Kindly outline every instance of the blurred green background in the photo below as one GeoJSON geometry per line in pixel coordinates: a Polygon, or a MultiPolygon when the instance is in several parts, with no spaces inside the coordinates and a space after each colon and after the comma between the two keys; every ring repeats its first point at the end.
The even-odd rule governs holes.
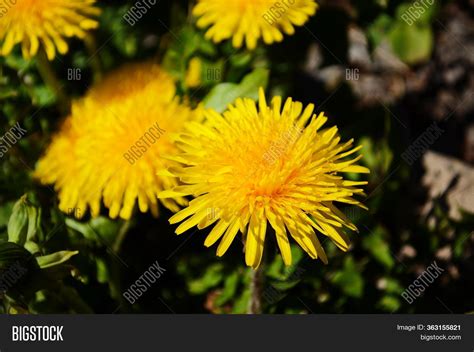
{"type": "MultiPolygon", "coordinates": [[[[330,241],[324,242],[330,264],[310,260],[296,245],[293,249],[294,265],[285,269],[273,238],[269,237],[265,250],[265,278],[262,288],[264,313],[466,313],[474,310],[473,212],[474,204],[474,99],[474,2],[467,1],[425,1],[419,18],[406,17],[413,2],[385,0],[322,0],[320,10],[305,26],[279,44],[259,47],[254,52],[234,49],[227,41],[217,46],[206,40],[190,14],[191,1],[160,1],[132,27],[122,17],[134,3],[127,1],[99,1],[103,12],[92,44],[72,39],[69,54],[55,58],[54,67],[68,94],[78,98],[90,87],[99,68],[105,73],[127,62],[153,59],[163,64],[177,79],[179,93],[196,105],[203,100],[210,106],[222,109],[234,95],[254,96],[260,84],[266,86],[268,94],[288,96],[305,103],[315,103],[319,111],[325,111],[331,125],[338,125],[343,137],[363,144],[364,164],[372,170],[366,194],[369,211],[342,208],[358,227],[360,233],[351,235],[352,247],[348,254],[337,250],[330,241]],[[445,270],[411,305],[401,295],[433,261],[445,270]],[[401,155],[434,123],[444,132],[409,161],[401,155]],[[201,85],[193,90],[184,84],[189,61],[197,56],[203,63],[201,85]],[[80,80],[67,80],[72,68],[81,74],[80,80]]],[[[19,259],[30,271],[2,297],[1,312],[16,313],[245,313],[248,307],[250,270],[245,267],[240,242],[236,240],[223,259],[202,245],[206,234],[192,231],[178,237],[166,220],[172,215],[164,210],[158,220],[147,214],[137,214],[129,225],[103,217],[78,221],[57,211],[57,194],[50,188],[40,186],[31,179],[32,170],[63,118],[53,92],[42,83],[34,61],[27,62],[18,51],[0,59],[0,127],[5,132],[18,122],[28,130],[27,136],[0,159],[0,271],[19,259]],[[133,306],[126,302],[121,294],[156,261],[167,271],[133,306]],[[56,254],[34,261],[25,249],[37,248],[43,255],[56,254]],[[18,246],[5,243],[14,239],[18,246]]]]}

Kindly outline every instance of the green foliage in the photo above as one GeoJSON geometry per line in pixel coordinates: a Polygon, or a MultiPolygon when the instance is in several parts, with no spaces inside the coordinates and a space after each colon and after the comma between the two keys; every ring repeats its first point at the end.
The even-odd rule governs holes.
{"type": "Polygon", "coordinates": [[[76,255],[80,252],[77,251],[62,251],[40,257],[36,257],[39,265],[42,269],[53,267],[61,264],[66,262],[70,259],[75,255],[76,255]]]}
{"type": "Polygon", "coordinates": [[[373,258],[388,269],[388,270],[392,269],[395,264],[395,260],[391,252],[388,244],[389,240],[387,233],[383,228],[377,227],[372,233],[364,238],[362,242],[364,248],[371,254],[373,258]]]}
{"type": "Polygon", "coordinates": [[[341,271],[338,272],[334,275],[333,282],[336,286],[339,286],[343,293],[351,297],[359,298],[362,296],[364,289],[364,280],[361,274],[360,266],[357,265],[351,257],[347,257],[344,261],[344,265],[341,271]]]}
{"type": "Polygon", "coordinates": [[[235,297],[239,283],[239,276],[238,272],[234,272],[225,279],[222,292],[220,294],[216,300],[216,304],[219,306],[222,306],[230,301],[235,297]]]}
{"type": "Polygon", "coordinates": [[[404,61],[411,64],[423,62],[429,58],[433,49],[433,34],[431,28],[427,26],[409,26],[398,22],[391,30],[388,35],[394,52],[404,61]]]}
{"type": "Polygon", "coordinates": [[[203,103],[206,108],[211,108],[219,112],[223,112],[229,104],[233,103],[238,98],[247,98],[258,99],[259,88],[266,88],[268,81],[269,74],[268,70],[262,69],[256,69],[251,73],[244,77],[244,79],[239,84],[231,83],[222,83],[215,86],[204,100],[203,103]]]}
{"type": "Polygon", "coordinates": [[[385,41],[389,43],[393,51],[400,59],[409,64],[416,64],[426,62],[430,57],[433,50],[434,42],[434,37],[431,24],[437,9],[436,2],[433,5],[420,7],[420,3],[416,3],[418,7],[414,7],[413,3],[402,3],[397,7],[396,12],[393,17],[385,13],[382,14],[369,26],[368,33],[375,48],[385,41]]]}
{"type": "Polygon", "coordinates": [[[71,218],[67,218],[65,221],[66,226],[74,230],[83,235],[85,239],[92,242],[99,243],[106,241],[108,244],[114,240],[121,225],[120,223],[113,221],[108,218],[104,217],[98,217],[86,222],[82,222],[75,220],[71,218]]]}
{"type": "MultiPolygon", "coordinates": [[[[175,78],[182,82],[185,79],[189,61],[192,57],[202,55],[212,57],[217,53],[215,47],[206,40],[203,37],[201,33],[197,32],[193,26],[184,26],[179,33],[176,39],[172,43],[170,47],[167,51],[163,60],[163,65],[167,71],[174,75],[175,78]]],[[[217,68],[221,69],[223,64],[220,59],[218,63],[213,63],[210,61],[206,61],[205,68],[217,68]]]]}
{"type": "Polygon", "coordinates": [[[203,276],[197,279],[193,280],[189,282],[189,289],[192,294],[202,294],[209,291],[210,289],[214,288],[222,281],[224,277],[223,272],[223,265],[219,262],[208,267],[206,271],[204,272],[203,276]]]}
{"type": "Polygon", "coordinates": [[[45,289],[53,290],[58,289],[66,289],[61,287],[61,280],[70,275],[71,267],[64,265],[79,251],[60,251],[49,254],[44,254],[44,244],[41,225],[42,213],[40,208],[28,199],[28,195],[23,195],[13,206],[8,220],[6,241],[0,243],[0,280],[1,286],[0,291],[4,292],[8,298],[5,302],[7,309],[19,312],[26,312],[28,308],[24,302],[32,300],[36,292],[45,289]]]}
{"type": "Polygon", "coordinates": [[[8,241],[19,245],[24,246],[34,254],[40,250],[35,243],[37,231],[40,229],[41,213],[40,209],[29,202],[25,194],[14,206],[8,224],[8,241]]]}

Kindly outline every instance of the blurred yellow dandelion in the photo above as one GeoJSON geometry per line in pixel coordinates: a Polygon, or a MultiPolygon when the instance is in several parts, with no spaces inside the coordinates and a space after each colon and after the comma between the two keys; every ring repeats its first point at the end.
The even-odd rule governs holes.
{"type": "MultiPolygon", "coordinates": [[[[180,131],[185,122],[193,118],[195,112],[180,103],[175,95],[175,84],[171,77],[158,66],[151,64],[135,64],[124,67],[113,73],[96,86],[82,99],[73,104],[71,116],[67,118],[60,131],[54,138],[44,156],[38,163],[35,175],[43,184],[54,184],[59,194],[59,207],[62,211],[81,216],[89,209],[94,217],[99,215],[102,202],[109,210],[109,216],[114,219],[118,216],[124,219],[129,219],[136,204],[141,212],[151,211],[156,216],[158,212],[158,194],[163,190],[177,185],[177,180],[165,170],[174,163],[163,158],[163,154],[173,154],[176,148],[170,139],[170,135],[180,131]]],[[[164,206],[174,211],[179,210],[178,205],[186,205],[186,200],[180,196],[173,199],[165,199],[161,201],[164,206]]]]}
{"type": "Polygon", "coordinates": [[[201,85],[202,81],[201,79],[202,71],[202,63],[200,59],[195,57],[190,60],[188,69],[186,74],[185,81],[185,85],[190,88],[195,88],[201,85]]]}
{"type": "Polygon", "coordinates": [[[199,18],[196,25],[201,28],[209,28],[206,33],[206,37],[217,43],[232,38],[233,47],[240,48],[245,43],[248,49],[255,49],[260,38],[267,44],[283,41],[283,34],[292,35],[295,31],[295,26],[302,26],[308,21],[309,17],[313,16],[319,5],[313,0],[230,0],[226,1],[218,0],[199,0],[193,11],[194,15],[199,18]]]}
{"type": "Polygon", "coordinates": [[[339,248],[346,251],[350,245],[343,229],[358,230],[353,223],[337,208],[335,203],[344,203],[365,208],[354,196],[363,194],[361,187],[368,182],[344,180],[340,173],[369,173],[368,169],[356,164],[362,156],[355,156],[361,147],[352,147],[353,139],[342,144],[336,127],[320,130],[327,120],[323,112],[316,116],[312,103],[305,108],[303,104],[289,99],[282,105],[282,97],[275,97],[268,107],[262,89],[259,104],[250,99],[239,99],[223,115],[211,110],[205,111],[206,121],[202,124],[190,122],[185,132],[175,138],[181,153],[174,158],[181,165],[170,168],[170,172],[184,183],[159,194],[161,198],[191,195],[195,197],[186,208],[177,213],[170,220],[170,224],[181,223],[175,233],[180,234],[195,226],[201,229],[214,225],[204,243],[207,247],[221,240],[216,253],[221,257],[227,250],[240,230],[244,235],[246,265],[258,268],[262,257],[268,222],[273,229],[285,264],[290,266],[292,259],[288,234],[314,259],[319,258],[324,262],[328,262],[325,253],[315,233],[315,229],[332,240],[339,248]]]}
{"type": "Polygon", "coordinates": [[[57,52],[64,55],[68,50],[68,45],[63,38],[70,37],[85,38],[86,31],[98,27],[98,22],[92,18],[100,14],[100,10],[94,6],[96,0],[18,0],[5,3],[0,12],[0,55],[7,55],[11,52],[15,45],[20,43],[24,58],[30,58],[36,55],[40,47],[44,49],[49,60],[53,60],[57,52]]]}

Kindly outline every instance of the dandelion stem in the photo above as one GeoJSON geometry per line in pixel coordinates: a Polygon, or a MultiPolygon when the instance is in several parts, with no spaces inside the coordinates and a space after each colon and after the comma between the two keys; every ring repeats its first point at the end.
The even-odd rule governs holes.
{"type": "Polygon", "coordinates": [[[57,76],[54,69],[52,68],[51,64],[43,50],[40,50],[37,56],[37,68],[45,84],[52,90],[56,97],[62,114],[67,114],[70,108],[70,101],[69,97],[65,94],[64,85],[60,81],[57,76]]]}
{"type": "Polygon", "coordinates": [[[90,61],[93,72],[93,79],[95,83],[101,80],[103,75],[102,64],[98,52],[97,43],[94,36],[88,34],[84,40],[85,45],[89,54],[88,63],[90,61]]]}
{"type": "Polygon", "coordinates": [[[262,291],[263,269],[263,264],[256,269],[251,269],[250,293],[250,298],[247,311],[248,314],[261,314],[262,310],[262,306],[261,297],[262,291]]]}
{"type": "Polygon", "coordinates": [[[125,310],[129,309],[123,297],[122,293],[123,291],[121,283],[121,268],[116,258],[119,254],[121,250],[122,245],[129,231],[132,224],[133,223],[129,220],[123,222],[119,230],[116,238],[112,246],[113,255],[110,256],[110,278],[109,285],[111,293],[111,296],[119,302],[121,309],[125,310]]]}
{"type": "Polygon", "coordinates": [[[78,293],[74,288],[61,285],[58,289],[54,291],[54,295],[56,295],[60,301],[62,301],[66,305],[73,311],[78,314],[94,314],[93,310],[83,300],[78,293]]]}
{"type": "Polygon", "coordinates": [[[122,226],[120,228],[112,248],[114,253],[117,254],[119,253],[122,245],[131,226],[131,221],[128,220],[123,222],[122,226]]]}

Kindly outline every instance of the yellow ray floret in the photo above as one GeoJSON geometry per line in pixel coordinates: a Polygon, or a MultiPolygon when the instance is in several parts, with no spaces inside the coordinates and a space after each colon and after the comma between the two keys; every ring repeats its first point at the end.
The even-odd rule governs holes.
{"type": "MultiPolygon", "coordinates": [[[[38,163],[35,175],[43,184],[53,184],[59,193],[60,209],[65,212],[73,212],[78,216],[84,215],[89,208],[93,216],[99,216],[102,202],[109,210],[109,217],[129,219],[136,204],[141,212],[149,211],[156,215],[158,211],[158,194],[165,189],[171,188],[177,185],[177,180],[165,170],[175,163],[164,158],[164,154],[173,154],[176,148],[172,142],[171,135],[180,131],[184,123],[192,119],[195,114],[188,107],[179,103],[175,93],[175,84],[171,77],[155,64],[136,64],[127,66],[111,74],[99,84],[91,89],[85,97],[73,104],[71,116],[67,118],[60,131],[54,138],[44,156],[38,163]]],[[[174,211],[179,210],[178,205],[186,205],[184,197],[177,196],[173,199],[161,200],[164,206],[174,211]]]]}
{"type": "Polygon", "coordinates": [[[291,35],[295,32],[295,26],[303,26],[316,11],[318,7],[317,3],[313,0],[230,0],[226,1],[218,0],[199,0],[193,11],[194,15],[198,17],[197,25],[202,28],[209,28],[205,36],[217,43],[232,38],[233,47],[240,48],[245,43],[248,49],[255,49],[258,41],[262,38],[267,45],[276,42],[282,42],[284,34],[291,35]]]}
{"type": "Polygon", "coordinates": [[[344,180],[342,173],[369,173],[368,169],[356,164],[361,157],[356,155],[360,148],[352,146],[353,140],[342,143],[336,127],[321,129],[327,120],[324,113],[314,114],[314,105],[304,107],[302,103],[289,99],[283,104],[281,97],[275,97],[269,106],[261,89],[259,104],[250,99],[239,99],[222,115],[210,110],[206,111],[206,120],[204,124],[190,123],[186,131],[175,139],[181,153],[175,158],[181,166],[170,168],[170,172],[181,179],[183,184],[161,193],[159,197],[195,196],[188,206],[169,219],[171,223],[181,223],[175,232],[180,234],[195,226],[201,229],[213,226],[205,241],[206,247],[220,241],[216,254],[222,257],[240,231],[245,241],[245,259],[247,265],[257,268],[261,261],[267,230],[272,228],[286,266],[292,263],[289,237],[293,238],[313,259],[319,258],[324,262],[328,262],[315,230],[330,239],[344,251],[350,246],[344,228],[356,231],[356,227],[336,207],[336,202],[364,207],[355,197],[364,193],[361,188],[366,182],[344,180]]]}
{"type": "Polygon", "coordinates": [[[0,55],[8,55],[17,43],[21,45],[24,58],[30,58],[36,55],[41,46],[45,51],[49,60],[53,60],[57,52],[64,54],[69,50],[65,38],[72,37],[84,38],[88,30],[96,28],[99,24],[94,18],[100,14],[100,10],[94,6],[96,0],[19,0],[15,1],[4,1],[0,11],[0,55]]]}

